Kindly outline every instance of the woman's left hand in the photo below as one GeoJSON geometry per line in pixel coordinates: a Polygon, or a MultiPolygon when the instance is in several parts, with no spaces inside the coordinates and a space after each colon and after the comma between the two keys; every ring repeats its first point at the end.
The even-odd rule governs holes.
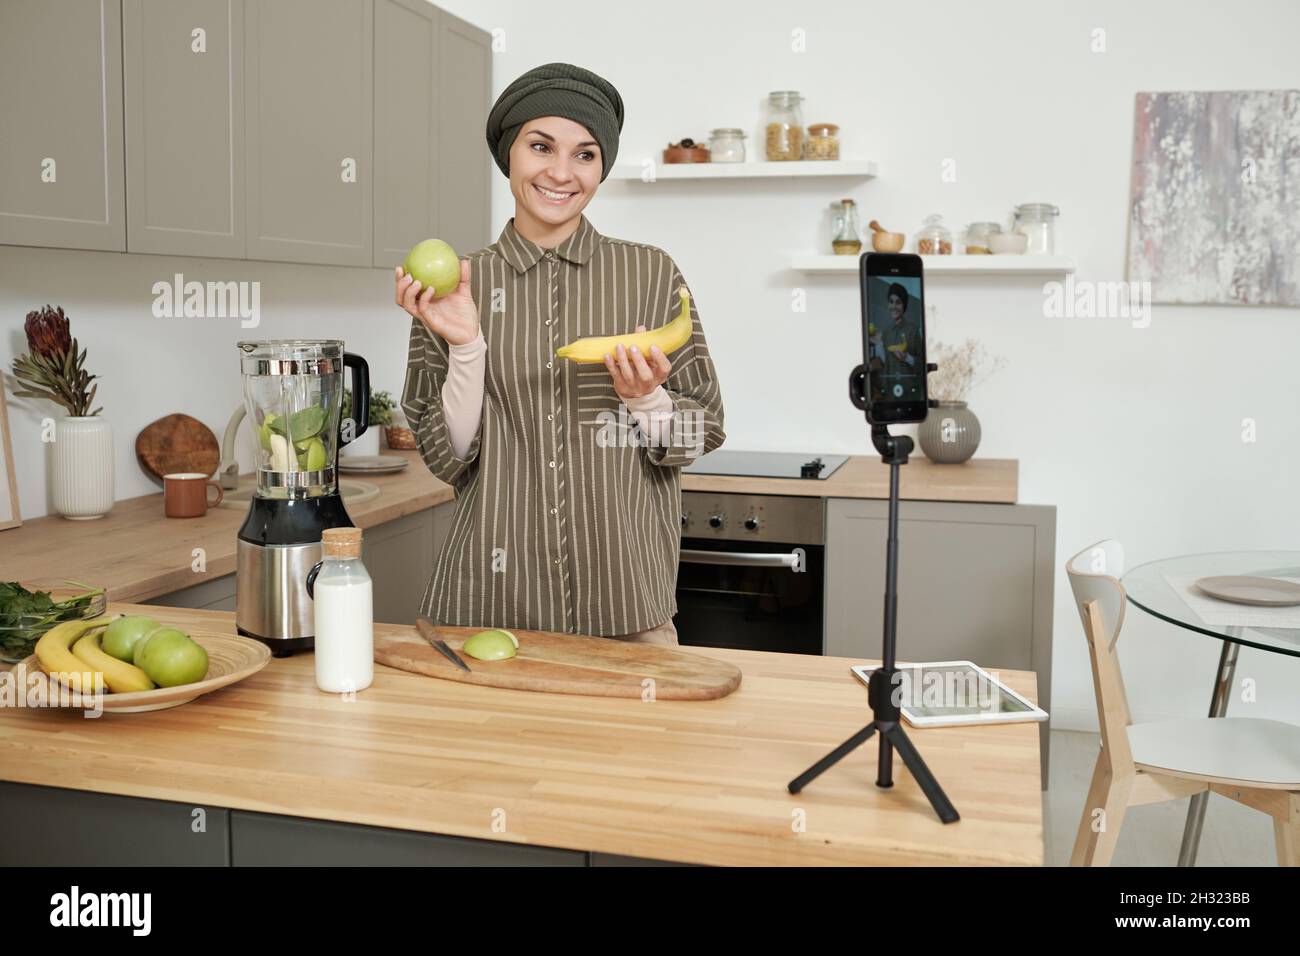
{"type": "MultiPolygon", "coordinates": [[[[605,355],[604,362],[612,377],[615,388],[620,397],[625,399],[646,396],[667,381],[672,367],[670,361],[658,346],[653,346],[647,356],[634,347],[630,350],[619,344],[614,353],[605,355]]],[[[645,325],[637,325],[635,332],[647,331],[645,325]]]]}

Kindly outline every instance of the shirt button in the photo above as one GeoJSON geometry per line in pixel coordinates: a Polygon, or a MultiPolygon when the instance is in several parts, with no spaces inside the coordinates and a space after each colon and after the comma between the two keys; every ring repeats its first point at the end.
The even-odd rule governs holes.
{"type": "Polygon", "coordinates": [[[553,420],[553,415],[548,414],[547,417],[548,422],[553,420]]]}
{"type": "Polygon", "coordinates": [[[552,508],[551,507],[550,512],[552,515],[556,515],[558,513],[556,508],[552,508]]]}
{"type": "Polygon", "coordinates": [[[549,369],[552,368],[553,363],[548,361],[545,366],[549,369]]]}
{"type": "Polygon", "coordinates": [[[551,251],[547,251],[545,254],[545,258],[549,260],[554,260],[554,253],[551,251]]]}
{"type": "Polygon", "coordinates": [[[553,468],[556,466],[556,462],[552,459],[549,463],[549,467],[553,468]]]}
{"type": "Polygon", "coordinates": [[[547,320],[545,323],[546,326],[550,326],[551,324],[551,320],[547,320]]]}

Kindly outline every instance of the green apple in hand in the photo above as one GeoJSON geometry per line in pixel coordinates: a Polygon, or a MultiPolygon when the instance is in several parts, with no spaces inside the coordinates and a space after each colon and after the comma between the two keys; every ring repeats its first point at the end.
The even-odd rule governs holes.
{"type": "Polygon", "coordinates": [[[403,265],[404,272],[420,282],[422,286],[434,288],[436,297],[444,296],[455,290],[459,284],[461,273],[460,261],[454,249],[446,242],[436,239],[429,239],[421,242],[411,249],[403,265]]]}

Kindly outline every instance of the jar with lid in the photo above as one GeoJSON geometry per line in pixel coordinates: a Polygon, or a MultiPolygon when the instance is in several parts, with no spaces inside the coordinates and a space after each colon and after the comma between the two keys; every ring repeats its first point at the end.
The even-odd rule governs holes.
{"type": "Polygon", "coordinates": [[[991,254],[992,250],[989,244],[989,236],[1001,233],[1001,224],[994,222],[976,222],[970,224],[966,231],[965,254],[991,254]]]}
{"type": "Polygon", "coordinates": [[[739,128],[719,128],[711,131],[709,144],[712,162],[745,162],[745,156],[744,131],[739,128]]]}
{"type": "Polygon", "coordinates": [[[803,159],[808,160],[838,160],[840,147],[839,132],[839,125],[826,123],[809,124],[807,130],[808,134],[803,147],[803,159]]]}
{"type": "Polygon", "coordinates": [[[925,218],[923,225],[917,235],[917,252],[921,255],[952,255],[952,239],[950,231],[942,224],[942,215],[932,214],[925,218]]]}
{"type": "Polygon", "coordinates": [[[801,159],[804,134],[801,106],[802,98],[797,91],[776,91],[769,93],[765,134],[767,161],[788,161],[801,159]]]}
{"type": "Polygon", "coordinates": [[[832,205],[832,248],[835,255],[858,255],[861,251],[860,227],[857,208],[854,199],[846,198],[832,205]]]}
{"type": "Polygon", "coordinates": [[[336,527],[323,530],[321,544],[322,560],[311,569],[306,579],[306,590],[314,605],[314,666],[316,683],[320,690],[333,693],[353,693],[369,687],[373,680],[373,583],[362,561],[362,533],[360,529],[336,527]]]}
{"type": "Polygon", "coordinates": [[[1045,203],[1030,203],[1016,206],[1013,230],[1027,236],[1028,242],[1024,253],[1032,255],[1052,255],[1055,251],[1055,220],[1060,211],[1058,207],[1045,203]]]}

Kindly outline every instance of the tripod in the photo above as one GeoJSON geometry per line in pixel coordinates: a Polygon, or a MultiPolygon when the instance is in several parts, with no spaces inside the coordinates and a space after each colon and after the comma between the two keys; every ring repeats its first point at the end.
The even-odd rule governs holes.
{"type": "MultiPolygon", "coordinates": [[[[946,824],[959,821],[959,814],[904,731],[900,721],[900,710],[892,695],[896,674],[897,570],[900,466],[907,463],[913,444],[911,437],[890,435],[885,424],[872,423],[872,442],[885,464],[890,465],[890,497],[889,502],[882,663],[869,677],[868,699],[873,711],[874,720],[789,783],[788,791],[794,795],[878,732],[880,736],[876,786],[887,789],[893,786],[893,751],[897,751],[942,822],[946,824]]],[[[850,375],[850,398],[857,407],[867,410],[866,372],[860,364],[850,375]]]]}

